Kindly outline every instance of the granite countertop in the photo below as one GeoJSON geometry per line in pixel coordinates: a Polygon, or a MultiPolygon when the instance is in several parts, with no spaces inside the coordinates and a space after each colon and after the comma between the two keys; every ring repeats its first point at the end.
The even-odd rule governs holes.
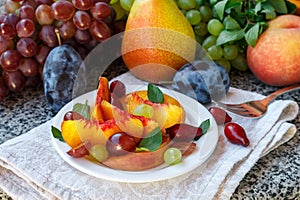
{"type": "MultiPolygon", "coordinates": [[[[259,160],[256,164],[246,175],[233,195],[231,199],[244,199],[246,198],[253,199],[257,198],[262,199],[300,199],[300,116],[298,115],[296,119],[291,122],[296,124],[298,130],[296,134],[290,141],[269,153],[269,154],[259,160]]],[[[55,114],[46,103],[43,93],[42,84],[34,88],[29,88],[20,93],[14,93],[8,96],[4,101],[0,103],[0,144],[10,139],[18,136],[47,121],[52,118],[55,114]]],[[[249,71],[245,72],[232,71],[230,74],[231,80],[231,86],[259,93],[266,95],[274,91],[279,88],[265,85],[256,79],[249,71]]],[[[117,66],[110,68],[102,74],[110,79],[127,71],[124,67],[117,66]]],[[[300,91],[282,95],[279,99],[290,99],[300,103],[300,91]]],[[[3,193],[0,188],[0,199],[11,199],[3,193]]]]}

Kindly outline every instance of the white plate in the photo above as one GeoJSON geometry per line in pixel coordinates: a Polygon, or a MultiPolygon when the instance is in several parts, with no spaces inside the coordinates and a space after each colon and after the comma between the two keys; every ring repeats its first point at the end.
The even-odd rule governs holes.
{"type": "MultiPolygon", "coordinates": [[[[53,142],[56,149],[60,156],[68,163],[75,168],[83,172],[92,176],[112,181],[136,183],[159,181],[175,177],[183,174],[195,169],[208,159],[213,152],[217,144],[218,138],[218,132],[217,125],[214,119],[207,109],[195,100],[180,93],[166,89],[161,88],[162,92],[177,99],[181,104],[185,110],[186,114],[186,123],[193,124],[191,125],[199,126],[201,122],[209,118],[211,125],[207,133],[196,142],[197,148],[195,152],[186,158],[182,160],[182,162],[178,164],[170,166],[162,165],[156,168],[148,170],[136,172],[125,171],[113,169],[103,166],[100,164],[94,163],[84,158],[73,158],[66,153],[70,148],[67,144],[52,137],[53,142]]],[[[78,102],[83,103],[88,99],[88,104],[92,105],[96,95],[96,90],[85,94],[75,99],[63,107],[55,117],[53,125],[54,126],[60,129],[64,114],[68,111],[72,110],[73,105],[78,102]]],[[[127,93],[139,90],[144,90],[148,87],[139,85],[130,85],[126,86],[127,93]]]]}

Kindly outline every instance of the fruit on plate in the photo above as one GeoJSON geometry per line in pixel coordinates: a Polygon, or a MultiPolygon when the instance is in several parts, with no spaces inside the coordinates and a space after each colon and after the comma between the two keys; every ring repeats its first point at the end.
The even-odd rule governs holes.
{"type": "MultiPolygon", "coordinates": [[[[153,168],[165,162],[167,164],[174,164],[179,163],[181,159],[193,153],[197,148],[195,143],[202,135],[206,133],[209,127],[207,120],[198,127],[193,126],[185,123],[185,113],[183,108],[179,102],[171,96],[163,93],[158,87],[149,83],[148,89],[125,94],[126,89],[123,83],[119,81],[114,81],[109,85],[106,78],[100,76],[98,88],[92,110],[90,110],[87,104],[76,103],[71,111],[66,112],[61,123],[61,134],[58,138],[66,143],[72,148],[66,153],[75,158],[85,157],[89,160],[100,163],[111,168],[115,169],[131,171],[139,171],[153,168]],[[111,103],[111,95],[119,98],[121,109],[111,103]],[[117,84],[120,85],[118,90],[117,84]]],[[[59,135],[56,131],[56,136],[59,135]]]]}
{"type": "Polygon", "coordinates": [[[194,39],[194,34],[191,26],[188,21],[180,11],[173,0],[135,0],[132,6],[126,23],[126,27],[122,44],[122,57],[125,64],[130,71],[137,77],[150,82],[156,82],[167,80],[171,80],[175,72],[183,65],[193,60],[195,55],[196,43],[194,39]]]}
{"type": "Polygon", "coordinates": [[[217,100],[225,96],[229,89],[230,85],[230,79],[228,74],[224,68],[217,64],[211,61],[205,61],[197,60],[189,64],[184,65],[179,71],[177,71],[173,79],[171,87],[176,91],[183,93],[188,96],[195,99],[199,102],[203,104],[209,103],[213,100],[217,100]]]}
{"type": "MultiPolygon", "coordinates": [[[[72,99],[72,93],[75,81],[78,75],[78,71],[81,66],[82,61],[80,56],[71,46],[67,45],[62,45],[52,49],[47,58],[45,62],[43,71],[44,89],[44,93],[47,101],[50,106],[54,111],[58,111],[67,103],[72,99]]],[[[81,82],[76,85],[77,88],[84,87],[86,83],[86,79],[84,75],[80,78],[81,82]]],[[[82,66],[82,70],[84,69],[82,66]]]]}
{"type": "Polygon", "coordinates": [[[247,50],[247,58],[249,66],[254,75],[260,80],[265,83],[270,85],[277,86],[281,86],[293,84],[300,82],[300,66],[299,62],[300,52],[300,17],[295,15],[282,15],[269,22],[269,26],[259,38],[256,45],[253,47],[249,46],[247,50]]]}

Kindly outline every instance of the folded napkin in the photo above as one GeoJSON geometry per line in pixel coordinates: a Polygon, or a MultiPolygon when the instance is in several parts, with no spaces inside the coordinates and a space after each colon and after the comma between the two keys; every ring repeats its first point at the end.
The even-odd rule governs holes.
{"type": "MultiPolygon", "coordinates": [[[[259,119],[247,119],[232,114],[233,121],[238,123],[244,127],[250,140],[250,145],[247,147],[231,144],[223,135],[222,126],[219,127],[219,138],[217,146],[215,150],[205,163],[192,171],[180,176],[166,180],[147,183],[122,183],[105,180],[88,175],[72,167],[61,158],[56,151],[52,143],[50,130],[53,120],[47,122],[18,137],[3,143],[0,147],[0,187],[14,199],[70,199],[74,200],[85,199],[139,199],[148,200],[157,198],[165,199],[229,199],[244,176],[259,159],[276,147],[292,138],[296,131],[295,125],[286,122],[293,119],[297,116],[298,110],[298,103],[288,100],[278,100],[271,104],[266,115],[259,119]]],[[[234,88],[230,88],[227,98],[223,101],[232,102],[241,102],[251,99],[259,99],[264,96],[234,88]]],[[[117,78],[124,80],[128,83],[137,84],[141,82],[128,73],[126,73],[117,78]]]]}

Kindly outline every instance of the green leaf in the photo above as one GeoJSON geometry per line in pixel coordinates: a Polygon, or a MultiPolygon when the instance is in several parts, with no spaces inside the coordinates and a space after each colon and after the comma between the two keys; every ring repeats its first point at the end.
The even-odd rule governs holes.
{"type": "Polygon", "coordinates": [[[220,45],[230,42],[239,40],[243,38],[244,36],[244,30],[242,29],[240,30],[229,31],[227,30],[223,30],[218,37],[216,43],[216,45],[220,45]]]}
{"type": "Polygon", "coordinates": [[[262,7],[262,6],[261,2],[259,2],[255,5],[254,12],[256,14],[261,11],[262,7]]]}
{"type": "Polygon", "coordinates": [[[227,16],[226,16],[223,22],[224,25],[226,30],[240,30],[241,28],[238,22],[233,18],[229,15],[227,16]]]}
{"type": "Polygon", "coordinates": [[[262,5],[263,8],[261,12],[266,14],[266,19],[271,20],[269,19],[274,19],[276,17],[276,13],[274,8],[273,7],[270,3],[267,2],[263,4],[262,5]]]}
{"type": "Polygon", "coordinates": [[[211,120],[207,119],[205,120],[201,123],[199,127],[202,129],[202,135],[206,134],[207,133],[209,128],[210,128],[210,121],[211,120]]]}
{"type": "Polygon", "coordinates": [[[228,1],[229,0],[223,0],[221,1],[220,1],[214,5],[214,7],[216,11],[217,14],[222,21],[224,17],[225,8],[226,4],[228,1]]]}
{"type": "Polygon", "coordinates": [[[226,8],[224,9],[228,9],[235,8],[242,5],[243,1],[244,0],[228,0],[227,5],[226,3],[226,8]]]}
{"type": "Polygon", "coordinates": [[[154,84],[149,83],[148,85],[148,89],[147,92],[148,98],[151,102],[158,103],[163,103],[164,101],[164,97],[163,93],[158,87],[153,85],[154,84]]]}
{"type": "Polygon", "coordinates": [[[51,130],[53,137],[57,139],[62,142],[65,142],[62,136],[62,134],[60,130],[53,126],[51,126],[51,130]]]}
{"type": "Polygon", "coordinates": [[[162,133],[159,126],[149,133],[147,137],[143,138],[139,144],[139,148],[145,148],[152,152],[158,149],[162,143],[162,133]]]}
{"type": "Polygon", "coordinates": [[[72,111],[76,112],[80,114],[85,118],[89,120],[90,118],[90,107],[87,103],[89,102],[87,101],[86,100],[85,104],[80,103],[76,103],[73,107],[72,111]]]}
{"type": "Polygon", "coordinates": [[[269,0],[270,4],[272,5],[276,12],[283,14],[287,14],[288,12],[287,7],[285,1],[286,0],[269,0]]]}
{"type": "Polygon", "coordinates": [[[261,24],[257,23],[247,31],[245,35],[245,39],[248,44],[249,45],[253,47],[255,46],[259,35],[259,31],[260,25],[261,24]]]}
{"type": "Polygon", "coordinates": [[[289,14],[294,14],[297,8],[298,7],[294,4],[288,1],[286,1],[286,4],[288,11],[289,14]]]}

